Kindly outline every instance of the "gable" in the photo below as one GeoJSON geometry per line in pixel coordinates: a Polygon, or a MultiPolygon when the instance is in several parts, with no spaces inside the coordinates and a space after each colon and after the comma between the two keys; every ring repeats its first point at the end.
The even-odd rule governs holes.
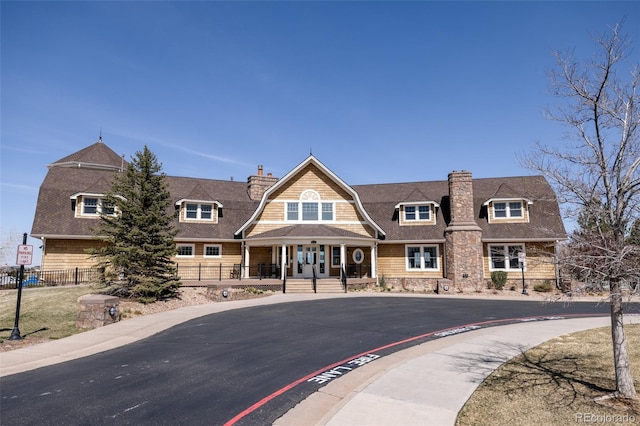
{"type": "Polygon", "coordinates": [[[384,235],[384,231],[370,218],[361,203],[356,192],[321,163],[314,156],[310,156],[271,187],[265,191],[259,206],[249,220],[235,234],[247,236],[251,234],[262,233],[285,226],[289,226],[295,223],[328,223],[368,237],[379,235],[384,235]],[[313,207],[316,203],[316,209],[331,209],[331,215],[324,216],[320,211],[316,216],[304,216],[302,210],[306,207],[313,207]],[[296,216],[288,215],[288,211],[292,212],[293,204],[299,204],[300,215],[296,216]]]}

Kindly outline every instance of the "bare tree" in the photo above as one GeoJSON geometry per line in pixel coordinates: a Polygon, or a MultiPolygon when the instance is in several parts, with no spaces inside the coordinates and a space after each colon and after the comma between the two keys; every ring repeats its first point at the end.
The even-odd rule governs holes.
{"type": "Polygon", "coordinates": [[[636,394],[628,358],[623,323],[623,289],[626,283],[637,281],[640,267],[640,247],[634,231],[640,217],[640,142],[639,137],[640,113],[640,70],[637,63],[629,63],[632,42],[621,32],[621,23],[603,33],[593,37],[596,52],[593,57],[582,61],[574,60],[573,54],[555,52],[556,66],[549,74],[551,92],[559,99],[555,106],[547,110],[548,118],[564,125],[568,130],[566,137],[568,144],[561,146],[550,146],[538,142],[534,150],[523,158],[523,162],[528,168],[546,176],[554,186],[566,217],[574,220],[577,226],[570,236],[568,248],[560,259],[561,263],[584,277],[609,282],[613,349],[617,390],[613,396],[625,398],[635,398],[636,394]]]}
{"type": "Polygon", "coordinates": [[[18,246],[22,241],[22,234],[18,233],[15,229],[8,230],[4,228],[0,228],[0,267],[4,268],[10,265],[15,265],[16,252],[18,246]]]}

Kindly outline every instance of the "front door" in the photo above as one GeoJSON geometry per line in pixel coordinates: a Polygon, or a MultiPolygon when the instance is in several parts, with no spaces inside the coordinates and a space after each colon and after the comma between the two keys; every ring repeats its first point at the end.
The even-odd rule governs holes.
{"type": "Polygon", "coordinates": [[[313,278],[313,270],[315,267],[316,273],[318,273],[317,266],[318,259],[317,252],[317,248],[314,244],[314,246],[304,246],[304,257],[303,274],[303,278],[313,278]]]}
{"type": "Polygon", "coordinates": [[[315,267],[316,277],[321,277],[326,276],[325,259],[325,254],[324,245],[297,245],[296,270],[295,277],[306,278],[313,278],[313,271],[315,267]]]}

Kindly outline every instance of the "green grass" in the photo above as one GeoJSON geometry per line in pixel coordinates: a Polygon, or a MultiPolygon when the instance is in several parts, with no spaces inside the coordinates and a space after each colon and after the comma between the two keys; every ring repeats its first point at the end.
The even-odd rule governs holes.
{"type": "MultiPolygon", "coordinates": [[[[493,372],[477,389],[459,413],[456,425],[511,425],[526,426],[582,424],[607,419],[606,423],[626,424],[640,422],[640,407],[637,401],[597,400],[615,391],[615,377],[610,327],[605,327],[557,337],[521,354],[493,372]]],[[[636,389],[640,391],[640,325],[626,325],[625,331],[631,367],[636,389]]]]}
{"type": "MultiPolygon", "coordinates": [[[[74,286],[35,288],[23,288],[20,307],[19,329],[22,337],[31,337],[49,339],[58,339],[78,333],[85,330],[76,328],[75,323],[79,309],[78,298],[87,294],[97,293],[101,290],[94,286],[84,285],[74,286]]],[[[2,290],[0,294],[0,342],[9,338],[14,327],[17,301],[17,290],[2,290]]]]}

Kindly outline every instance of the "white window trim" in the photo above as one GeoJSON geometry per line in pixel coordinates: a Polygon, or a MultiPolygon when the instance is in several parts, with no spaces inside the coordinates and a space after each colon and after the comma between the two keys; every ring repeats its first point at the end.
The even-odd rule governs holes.
{"type": "Polygon", "coordinates": [[[434,202],[428,201],[430,202],[421,201],[423,202],[403,202],[396,205],[395,207],[398,211],[402,213],[402,218],[401,222],[406,223],[417,223],[422,222],[427,223],[431,223],[435,222],[435,217],[434,217],[436,209],[439,208],[439,204],[434,202]],[[425,206],[429,207],[429,219],[421,219],[419,209],[420,206],[425,206]],[[406,212],[406,207],[415,207],[415,219],[407,219],[406,212]]]}
{"type": "MultiPolygon", "coordinates": [[[[78,214],[79,217],[92,218],[98,218],[103,210],[104,201],[103,199],[104,195],[90,194],[84,194],[79,197],[81,202],[77,202],[78,198],[74,198],[76,201],[76,209],[79,213],[78,214]],[[96,209],[96,213],[85,213],[85,199],[97,199],[96,209]]],[[[115,205],[113,207],[114,213],[108,216],[116,216],[118,211],[115,205]]]]}
{"type": "Polygon", "coordinates": [[[413,204],[409,205],[405,205],[403,210],[404,212],[404,222],[428,222],[432,221],[432,208],[430,204],[420,204],[416,205],[413,204]],[[429,208],[429,218],[425,219],[420,218],[420,213],[419,208],[425,206],[429,208]],[[413,219],[407,218],[407,207],[413,207],[415,208],[414,212],[415,216],[413,219]]]}
{"type": "Polygon", "coordinates": [[[405,256],[405,267],[407,272],[434,271],[440,271],[441,267],[439,248],[439,245],[429,244],[406,244],[404,256],[405,256]],[[420,247],[420,268],[411,268],[409,265],[408,247],[420,247]],[[435,248],[436,268],[426,268],[424,262],[424,248],[435,248]]]}
{"type": "MultiPolygon", "coordinates": [[[[525,260],[526,258],[526,245],[523,243],[507,243],[503,244],[488,244],[489,270],[490,272],[497,271],[504,271],[508,272],[521,271],[520,265],[516,268],[512,268],[510,265],[509,252],[509,247],[520,247],[521,251],[520,252],[525,254],[525,260]],[[504,252],[504,256],[505,268],[495,268],[493,265],[493,260],[491,252],[492,247],[500,247],[504,252]]],[[[525,262],[524,269],[527,270],[526,260],[525,262]]]]}
{"type": "Polygon", "coordinates": [[[304,190],[299,200],[283,200],[283,217],[285,222],[292,223],[306,224],[313,223],[336,223],[336,201],[330,200],[321,200],[316,191],[310,190],[304,190]],[[303,204],[317,204],[317,219],[311,220],[307,220],[303,219],[304,215],[303,204]],[[322,219],[323,213],[323,204],[331,205],[332,219],[326,220],[322,219]],[[297,215],[297,219],[289,219],[288,215],[289,211],[289,204],[294,204],[298,206],[297,215]]]}
{"type": "Polygon", "coordinates": [[[528,213],[529,205],[533,204],[533,201],[523,198],[497,198],[488,200],[482,204],[486,206],[491,210],[491,214],[489,216],[489,220],[499,221],[514,220],[514,219],[521,220],[525,220],[525,218],[528,223],[528,213]],[[506,210],[506,217],[497,217],[495,211],[495,203],[504,203],[506,210]],[[521,215],[519,216],[512,216],[510,207],[508,203],[516,203],[516,202],[520,203],[521,209],[520,207],[521,215]]]}
{"type": "Polygon", "coordinates": [[[183,244],[180,243],[176,244],[176,257],[179,258],[194,258],[195,256],[195,244],[183,244]],[[178,251],[180,247],[191,247],[191,255],[182,255],[178,253],[178,251]]]}
{"type": "Polygon", "coordinates": [[[363,263],[365,258],[364,252],[361,248],[357,248],[353,250],[352,256],[352,260],[357,264],[361,264],[363,263]],[[360,260],[358,261],[356,257],[357,252],[358,253],[360,254],[360,260]]]}
{"type": "Polygon", "coordinates": [[[175,206],[180,209],[180,222],[208,222],[217,223],[217,217],[219,213],[223,206],[220,202],[213,200],[206,200],[188,199],[180,199],[175,204],[175,206]],[[186,218],[186,204],[196,204],[198,205],[196,218],[186,218]],[[211,205],[211,218],[202,218],[201,215],[202,205],[211,205]]]}
{"type": "Polygon", "coordinates": [[[214,203],[207,203],[193,202],[185,201],[183,205],[184,207],[184,213],[183,217],[184,221],[205,221],[214,222],[216,213],[215,212],[214,203]],[[196,214],[196,218],[191,218],[187,217],[187,205],[192,204],[197,205],[196,214]],[[211,218],[202,218],[202,205],[211,206],[211,218]]]}
{"type": "Polygon", "coordinates": [[[205,244],[203,250],[203,257],[208,258],[221,258],[222,256],[222,245],[220,244],[205,244]],[[207,255],[207,248],[209,247],[217,247],[218,249],[218,255],[207,255]]]}
{"type": "Polygon", "coordinates": [[[514,219],[515,218],[520,219],[524,218],[524,203],[521,201],[495,201],[492,203],[493,215],[494,220],[514,219]],[[506,217],[498,217],[496,214],[496,204],[505,204],[505,209],[506,217]],[[512,215],[511,210],[512,210],[510,204],[519,202],[520,206],[520,209],[515,209],[520,211],[520,215],[516,216],[512,215]]]}

